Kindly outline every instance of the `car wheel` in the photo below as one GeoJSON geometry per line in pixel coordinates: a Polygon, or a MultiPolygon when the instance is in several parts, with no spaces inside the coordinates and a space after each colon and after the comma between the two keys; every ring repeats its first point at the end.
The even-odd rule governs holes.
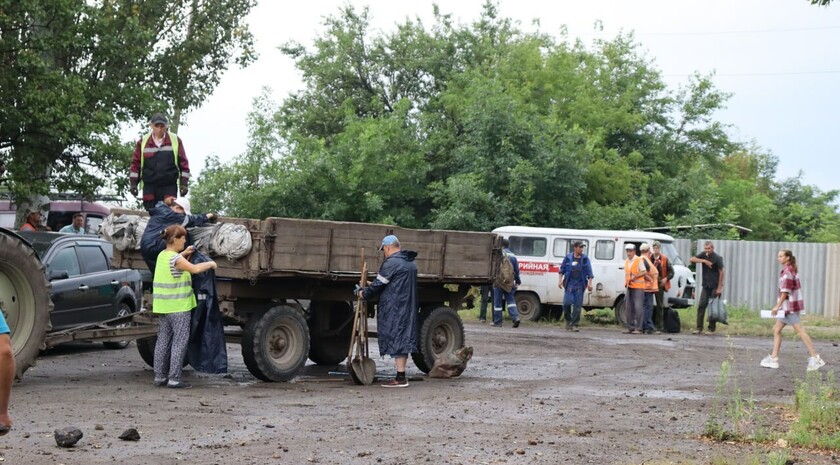
{"type": "MultiPolygon", "coordinates": [[[[108,349],[118,350],[127,348],[131,342],[128,339],[123,341],[112,341],[104,342],[103,346],[108,349]]],[[[119,311],[115,317],[122,317],[130,315],[132,313],[131,309],[128,305],[124,303],[120,303],[119,311]]],[[[114,326],[118,328],[130,326],[131,323],[125,323],[120,325],[114,326]]]]}

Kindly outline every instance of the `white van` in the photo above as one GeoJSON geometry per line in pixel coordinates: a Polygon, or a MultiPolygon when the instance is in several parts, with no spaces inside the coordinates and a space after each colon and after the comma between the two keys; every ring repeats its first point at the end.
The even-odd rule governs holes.
{"type": "Polygon", "coordinates": [[[614,308],[617,321],[626,324],[624,275],[625,247],[628,243],[636,246],[638,252],[641,243],[661,242],[661,252],[669,258],[675,271],[665,305],[675,308],[685,308],[694,304],[694,276],[677,253],[672,237],[664,234],[642,231],[575,230],[570,229],[506,226],[497,228],[493,232],[509,240],[511,250],[518,258],[522,283],[516,293],[517,307],[523,320],[536,320],[553,305],[563,305],[564,290],[558,287],[558,272],[563,259],[572,249],[573,242],[582,241],[586,245],[585,252],[590,258],[594,276],[592,292],[584,292],[583,308],[614,308]]]}

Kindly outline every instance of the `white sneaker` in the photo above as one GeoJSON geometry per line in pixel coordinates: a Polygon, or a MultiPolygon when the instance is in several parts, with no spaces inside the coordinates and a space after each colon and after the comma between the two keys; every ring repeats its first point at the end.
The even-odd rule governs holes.
{"type": "MultiPolygon", "coordinates": [[[[779,368],[779,365],[778,358],[774,358],[770,355],[767,355],[759,364],[763,367],[775,369],[779,368]]],[[[810,366],[810,361],[809,363],[809,368],[810,366]]]]}
{"type": "Polygon", "coordinates": [[[808,362],[807,371],[815,371],[825,365],[825,363],[818,354],[817,356],[813,357],[809,357],[808,362]]]}

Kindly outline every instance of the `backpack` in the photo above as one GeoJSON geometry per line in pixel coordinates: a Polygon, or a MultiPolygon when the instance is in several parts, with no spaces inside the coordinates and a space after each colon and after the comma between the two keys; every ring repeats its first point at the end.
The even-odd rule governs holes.
{"type": "Polygon", "coordinates": [[[681,328],[681,324],[679,314],[675,309],[668,307],[664,308],[664,328],[666,333],[679,333],[681,328]]]}
{"type": "Polygon", "coordinates": [[[515,274],[512,262],[507,254],[503,254],[503,258],[501,261],[499,271],[494,281],[494,287],[501,289],[506,292],[511,292],[515,282],[515,274]]]}

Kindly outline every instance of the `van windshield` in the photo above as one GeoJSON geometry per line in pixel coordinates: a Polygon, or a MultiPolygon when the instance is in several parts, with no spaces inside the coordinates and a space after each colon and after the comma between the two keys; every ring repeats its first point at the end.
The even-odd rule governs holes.
{"type": "Polygon", "coordinates": [[[684,262],[679,255],[673,243],[667,242],[663,242],[661,245],[661,252],[675,265],[686,266],[684,262]]]}

